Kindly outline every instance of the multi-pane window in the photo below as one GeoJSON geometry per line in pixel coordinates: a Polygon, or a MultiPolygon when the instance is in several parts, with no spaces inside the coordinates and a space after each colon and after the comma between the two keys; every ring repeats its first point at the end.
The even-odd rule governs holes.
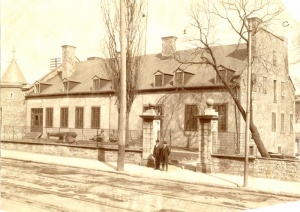
{"type": "Polygon", "coordinates": [[[290,114],[290,132],[293,132],[293,128],[294,118],[293,114],[290,114]]]}
{"type": "Polygon", "coordinates": [[[228,104],[226,103],[224,104],[217,104],[213,105],[213,109],[215,109],[218,114],[219,117],[218,122],[218,130],[221,131],[226,131],[227,129],[227,108],[228,104]]]}
{"type": "Polygon", "coordinates": [[[84,122],[84,108],[82,107],[76,107],[75,112],[75,128],[83,128],[84,122]]]}
{"type": "Polygon", "coordinates": [[[284,97],[285,93],[285,82],[281,82],[281,96],[284,97]]]}
{"type": "Polygon", "coordinates": [[[284,113],[281,113],[281,132],[284,132],[284,113]]]}
{"type": "Polygon", "coordinates": [[[274,102],[277,102],[277,82],[275,79],[273,82],[273,88],[274,98],[274,102]]]}
{"type": "Polygon", "coordinates": [[[198,127],[197,121],[197,117],[194,116],[198,115],[198,109],[197,105],[186,105],[185,108],[185,131],[196,131],[198,127]]]}
{"type": "Polygon", "coordinates": [[[68,126],[68,109],[67,107],[65,108],[61,108],[60,113],[60,126],[63,128],[67,128],[68,126]]]}
{"type": "Polygon", "coordinates": [[[265,93],[266,95],[267,91],[267,77],[263,77],[263,93],[265,93]]]}
{"type": "Polygon", "coordinates": [[[272,113],[272,132],[276,132],[276,113],[272,113]]]}
{"type": "Polygon", "coordinates": [[[162,80],[163,82],[163,75],[159,74],[160,75],[155,75],[155,87],[162,87],[163,83],[162,80]]]}
{"type": "Polygon", "coordinates": [[[63,91],[68,91],[68,82],[63,82],[63,91]]]}
{"type": "Polygon", "coordinates": [[[92,107],[91,110],[91,128],[95,129],[99,129],[100,127],[100,107],[92,107]]]}
{"type": "Polygon", "coordinates": [[[53,108],[46,108],[46,127],[53,127],[53,108]]]}
{"type": "Polygon", "coordinates": [[[184,84],[183,81],[183,72],[175,72],[175,85],[183,85],[184,84]]]}
{"type": "Polygon", "coordinates": [[[100,90],[100,79],[93,79],[93,90],[100,90]]]}

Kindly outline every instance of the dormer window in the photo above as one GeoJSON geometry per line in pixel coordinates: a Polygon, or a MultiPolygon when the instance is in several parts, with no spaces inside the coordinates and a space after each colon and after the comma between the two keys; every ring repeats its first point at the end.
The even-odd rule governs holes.
{"type": "Polygon", "coordinates": [[[93,90],[100,90],[100,79],[99,78],[95,78],[94,80],[93,78],[93,90]]]}
{"type": "Polygon", "coordinates": [[[179,71],[175,72],[175,85],[183,85],[184,83],[184,79],[183,72],[182,71],[179,71]]]}
{"type": "Polygon", "coordinates": [[[98,91],[102,89],[103,88],[107,87],[107,86],[110,81],[110,80],[104,77],[100,77],[96,75],[92,78],[92,86],[89,88],[93,91],[98,91]]]}
{"type": "Polygon", "coordinates": [[[66,81],[64,82],[63,83],[63,91],[68,91],[68,82],[66,81]]]}
{"type": "MultiPolygon", "coordinates": [[[[234,71],[230,70],[221,70],[219,71],[221,78],[222,78],[227,82],[229,82],[232,78],[234,74],[234,71]]],[[[222,83],[221,79],[220,78],[216,72],[216,83],[219,84],[217,83],[222,83]]]]}
{"type": "Polygon", "coordinates": [[[154,73],[154,78],[153,87],[163,87],[167,84],[172,82],[173,76],[172,74],[167,73],[163,73],[163,72],[159,70],[154,73]]]}
{"type": "Polygon", "coordinates": [[[41,92],[40,91],[40,85],[39,84],[35,84],[35,88],[34,92],[37,93],[41,92]]]}
{"type": "Polygon", "coordinates": [[[162,87],[163,85],[163,75],[161,74],[157,74],[159,75],[155,75],[155,87],[162,87]]]}

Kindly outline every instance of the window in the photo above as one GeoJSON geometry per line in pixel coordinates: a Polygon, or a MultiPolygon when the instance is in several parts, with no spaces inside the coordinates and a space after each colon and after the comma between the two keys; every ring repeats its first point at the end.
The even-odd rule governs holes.
{"type": "Polygon", "coordinates": [[[40,91],[40,85],[39,84],[35,84],[35,88],[34,92],[37,93],[41,92],[40,91]]]}
{"type": "Polygon", "coordinates": [[[281,96],[284,97],[285,95],[285,82],[281,82],[281,96]]]}
{"type": "Polygon", "coordinates": [[[227,83],[233,76],[234,72],[229,70],[220,70],[220,72],[219,70],[220,77],[219,78],[218,74],[216,72],[217,77],[216,75],[216,83],[224,83],[221,81],[220,76],[222,79],[223,78],[227,83]]]}
{"type": "Polygon", "coordinates": [[[53,108],[46,108],[46,127],[53,127],[53,108]]]}
{"type": "Polygon", "coordinates": [[[63,128],[67,128],[68,126],[68,108],[61,108],[60,119],[60,126],[63,128]]]}
{"type": "Polygon", "coordinates": [[[68,82],[63,82],[63,91],[68,91],[68,82]]]}
{"type": "Polygon", "coordinates": [[[196,131],[198,128],[197,119],[196,115],[198,115],[198,109],[197,105],[186,105],[185,108],[185,131],[196,131]]]}
{"type": "Polygon", "coordinates": [[[183,85],[184,84],[183,81],[183,72],[179,71],[181,72],[175,72],[175,85],[183,85]]]}
{"type": "Polygon", "coordinates": [[[91,128],[95,129],[99,129],[100,127],[100,107],[92,107],[91,110],[91,128]]]}
{"type": "Polygon", "coordinates": [[[273,90],[274,94],[274,102],[277,102],[277,83],[275,79],[273,82],[273,88],[274,92],[273,90]]]}
{"type": "Polygon", "coordinates": [[[263,77],[263,93],[265,93],[266,95],[267,91],[267,77],[263,77]]]}
{"type": "Polygon", "coordinates": [[[14,95],[15,97],[14,92],[10,92],[9,97],[10,99],[14,99],[14,95]]]}
{"type": "Polygon", "coordinates": [[[100,90],[100,79],[93,79],[93,90],[100,90]]]}
{"type": "Polygon", "coordinates": [[[293,128],[294,118],[293,114],[290,114],[290,132],[293,132],[293,128]]]}
{"type": "Polygon", "coordinates": [[[272,113],[272,132],[276,132],[276,113],[272,113]]]}
{"type": "Polygon", "coordinates": [[[155,87],[162,87],[163,83],[163,75],[159,74],[161,75],[155,75],[155,87]]]}
{"type": "Polygon", "coordinates": [[[75,112],[75,128],[83,128],[84,122],[84,108],[82,107],[76,107],[75,112]]]}
{"type": "Polygon", "coordinates": [[[281,113],[281,132],[284,132],[284,113],[281,113]]]}
{"type": "Polygon", "coordinates": [[[277,65],[277,61],[276,52],[277,51],[273,50],[273,65],[276,66],[277,65]]]}
{"type": "Polygon", "coordinates": [[[215,109],[219,116],[218,125],[218,130],[221,131],[226,131],[227,129],[227,105],[228,107],[227,103],[223,104],[215,104],[213,105],[213,109],[215,109]]]}

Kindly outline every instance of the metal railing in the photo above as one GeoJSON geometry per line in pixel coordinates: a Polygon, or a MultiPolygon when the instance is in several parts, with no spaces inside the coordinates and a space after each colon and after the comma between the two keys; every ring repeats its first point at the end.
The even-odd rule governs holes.
{"type": "MultiPolygon", "coordinates": [[[[40,135],[39,139],[47,140],[52,140],[54,141],[59,139],[59,136],[48,136],[49,134],[52,135],[58,134],[64,132],[69,132],[76,133],[76,141],[87,142],[117,142],[118,138],[118,129],[97,129],[85,128],[81,129],[73,128],[40,128],[40,130],[35,129],[32,133],[32,128],[28,126],[1,126],[1,140],[15,140],[15,141],[27,139],[37,140],[38,138],[31,137],[30,134],[35,134],[40,135]]],[[[142,134],[142,130],[129,130],[127,139],[125,144],[137,146],[142,146],[143,135],[142,134]]]]}
{"type": "MultiPolygon", "coordinates": [[[[227,132],[218,132],[218,139],[212,144],[213,150],[211,151],[215,154],[232,155],[240,156],[244,156],[245,152],[245,133],[227,132]]],[[[256,147],[255,142],[251,139],[250,139],[249,146],[249,156],[257,156],[258,151],[256,147]]],[[[251,138],[251,134],[250,137],[251,138]]]]}

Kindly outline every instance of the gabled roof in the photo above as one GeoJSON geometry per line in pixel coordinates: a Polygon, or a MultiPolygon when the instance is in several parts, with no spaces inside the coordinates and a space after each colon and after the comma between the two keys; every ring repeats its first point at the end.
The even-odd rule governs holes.
{"type": "MultiPolygon", "coordinates": [[[[161,87],[153,87],[155,73],[160,72],[167,75],[174,76],[174,72],[179,69],[192,75],[184,86],[185,87],[196,87],[217,86],[215,83],[215,71],[209,65],[203,64],[183,64],[178,61],[185,61],[190,60],[194,63],[200,60],[200,54],[208,55],[203,49],[193,49],[189,50],[178,51],[176,55],[177,61],[173,58],[163,58],[161,54],[154,54],[142,56],[142,63],[138,80],[138,89],[142,90],[146,90],[150,89],[157,90],[164,88],[169,88],[174,87],[170,82],[161,87]]],[[[93,78],[96,76],[101,79],[109,80],[99,91],[102,92],[109,92],[113,91],[112,88],[110,79],[109,79],[105,69],[105,59],[99,59],[97,60],[91,60],[76,62],[76,71],[71,76],[67,78],[70,81],[81,82],[70,91],[69,94],[79,92],[92,92],[91,88],[93,85],[93,78]]],[[[235,74],[239,74],[246,69],[247,61],[246,62],[247,54],[246,45],[241,44],[239,45],[230,45],[213,47],[214,54],[220,65],[222,65],[229,69],[236,70],[235,74]]],[[[62,79],[57,75],[45,82],[53,84],[40,93],[45,95],[49,94],[60,93],[63,86],[62,79]]]]}
{"type": "Polygon", "coordinates": [[[11,62],[5,72],[1,80],[1,85],[11,85],[13,86],[18,85],[22,86],[27,84],[27,83],[22,72],[17,63],[15,59],[13,58],[11,62]]]}

